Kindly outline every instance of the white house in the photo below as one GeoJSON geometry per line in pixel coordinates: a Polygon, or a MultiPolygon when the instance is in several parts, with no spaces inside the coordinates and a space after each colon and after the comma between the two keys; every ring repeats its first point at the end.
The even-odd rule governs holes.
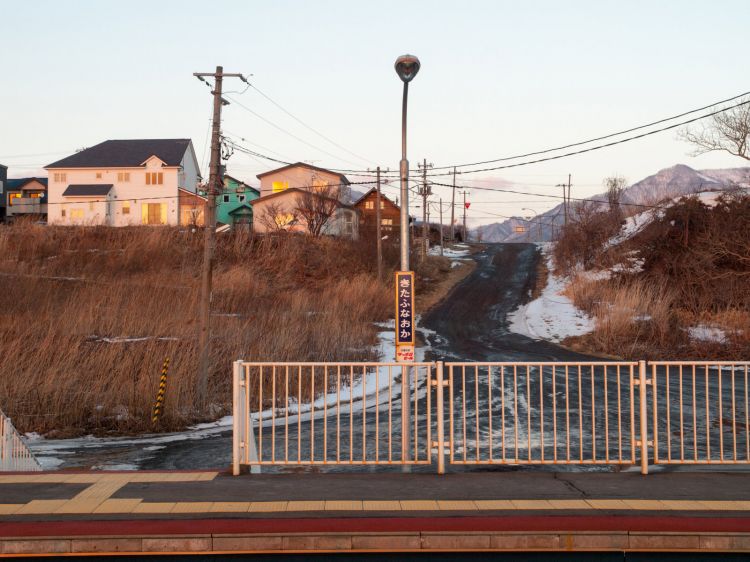
{"type": "Polygon", "coordinates": [[[179,225],[186,214],[179,208],[186,198],[179,193],[196,194],[200,177],[197,159],[190,139],[138,139],[134,140],[108,140],[44,167],[48,172],[48,223],[70,225],[76,224],[117,226],[140,225],[179,225]]]}

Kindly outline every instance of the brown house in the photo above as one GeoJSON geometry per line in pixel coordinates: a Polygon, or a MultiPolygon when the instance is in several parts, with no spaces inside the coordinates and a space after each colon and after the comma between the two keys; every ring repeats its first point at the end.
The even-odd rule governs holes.
{"type": "MultiPolygon", "coordinates": [[[[377,192],[376,188],[372,188],[357,201],[354,206],[360,213],[360,233],[364,236],[371,236],[375,235],[376,229],[376,210],[377,192]]],[[[389,235],[389,239],[395,239],[394,234],[399,234],[400,222],[400,208],[381,192],[380,198],[381,208],[380,212],[381,218],[381,232],[383,236],[389,235]]]]}

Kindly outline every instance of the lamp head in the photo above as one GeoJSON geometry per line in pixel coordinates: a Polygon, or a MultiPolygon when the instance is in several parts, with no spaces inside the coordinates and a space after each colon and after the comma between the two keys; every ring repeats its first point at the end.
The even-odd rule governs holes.
{"type": "Polygon", "coordinates": [[[398,57],[395,63],[395,69],[398,75],[403,82],[406,83],[410,82],[417,74],[420,68],[420,64],[419,59],[415,56],[406,54],[398,57]]]}

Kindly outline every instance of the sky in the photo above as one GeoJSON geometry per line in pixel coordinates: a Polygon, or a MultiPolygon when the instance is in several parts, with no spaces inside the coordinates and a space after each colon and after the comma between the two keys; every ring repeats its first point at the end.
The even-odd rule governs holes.
{"type": "MultiPolygon", "coordinates": [[[[408,152],[411,168],[424,160],[440,167],[506,157],[585,140],[698,108],[750,90],[745,59],[750,2],[744,1],[477,1],[211,1],[0,1],[3,41],[0,50],[0,163],[9,166],[9,178],[40,174],[44,165],[109,138],[192,138],[203,171],[208,165],[207,145],[212,105],[210,90],[191,75],[223,65],[225,71],[248,74],[254,89],[227,77],[224,88],[231,104],[223,108],[222,131],[243,146],[283,161],[306,161],[322,167],[357,170],[399,168],[402,84],[392,68],[396,57],[407,52],[418,56],[423,66],[409,89],[408,152]]],[[[572,196],[585,197],[602,191],[603,178],[617,174],[632,183],[679,162],[698,169],[744,166],[747,162],[727,154],[690,155],[691,149],[672,130],[614,147],[539,164],[458,176],[458,185],[512,188],[536,195],[515,195],[469,189],[470,223],[500,222],[504,216],[545,211],[559,202],[537,195],[562,193],[558,185],[572,175],[572,196]]],[[[236,152],[227,163],[228,173],[257,186],[256,174],[280,166],[274,162],[236,152]]],[[[433,201],[451,199],[449,187],[433,186],[433,201]]],[[[397,181],[383,190],[396,197],[397,181]]],[[[450,177],[434,177],[435,182],[450,183],[450,177]]],[[[421,213],[417,202],[412,198],[412,212],[421,213]]],[[[353,182],[370,179],[351,173],[353,182]]]]}

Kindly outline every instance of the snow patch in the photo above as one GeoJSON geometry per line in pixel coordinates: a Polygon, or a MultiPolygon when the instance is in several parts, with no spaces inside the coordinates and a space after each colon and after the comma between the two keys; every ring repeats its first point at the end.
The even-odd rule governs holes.
{"type": "Polygon", "coordinates": [[[728,341],[725,331],[719,328],[701,324],[693,327],[689,327],[686,329],[691,339],[695,341],[700,341],[724,344],[726,344],[728,341]]]}

